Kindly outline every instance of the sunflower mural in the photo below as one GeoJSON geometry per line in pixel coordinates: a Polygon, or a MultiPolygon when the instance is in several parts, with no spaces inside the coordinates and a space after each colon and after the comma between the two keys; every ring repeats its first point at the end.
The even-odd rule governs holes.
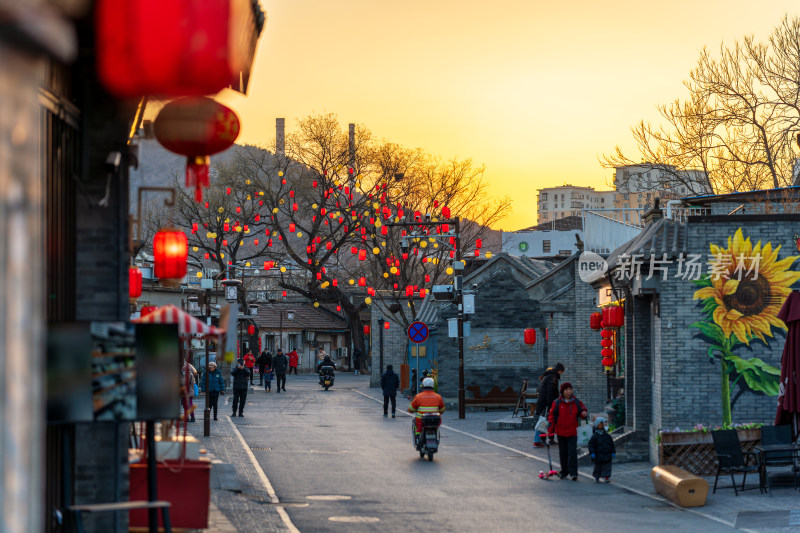
{"type": "Polygon", "coordinates": [[[750,347],[752,342],[761,342],[768,346],[774,339],[774,330],[788,330],[777,315],[792,286],[800,277],[800,272],[789,269],[800,256],[791,256],[778,260],[780,246],[773,248],[770,242],[763,245],[760,240],[754,246],[749,237],[745,239],[740,227],[732,237],[728,237],[727,248],[710,243],[709,272],[693,282],[700,287],[693,295],[693,300],[700,300],[706,319],[690,325],[700,330],[700,335],[709,345],[707,354],[711,358],[720,360],[721,371],[723,426],[732,425],[730,385],[743,384],[752,391],[770,396],[778,396],[780,370],[755,357],[745,359],[733,354],[737,348],[750,347]]]}

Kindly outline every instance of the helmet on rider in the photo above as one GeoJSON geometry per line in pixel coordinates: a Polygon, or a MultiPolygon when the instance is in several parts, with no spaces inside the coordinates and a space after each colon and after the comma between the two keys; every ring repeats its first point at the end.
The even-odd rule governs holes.
{"type": "Polygon", "coordinates": [[[426,378],[422,380],[422,387],[425,388],[433,388],[434,386],[434,380],[431,378],[426,378]]]}

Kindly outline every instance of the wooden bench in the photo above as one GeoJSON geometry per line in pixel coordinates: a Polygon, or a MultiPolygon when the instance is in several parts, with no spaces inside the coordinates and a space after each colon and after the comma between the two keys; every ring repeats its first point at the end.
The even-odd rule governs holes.
{"type": "Polygon", "coordinates": [[[167,501],[129,501],[125,502],[117,502],[93,504],[75,505],[67,507],[66,510],[71,514],[76,533],[84,533],[82,518],[82,513],[110,512],[115,511],[128,511],[136,509],[161,509],[163,525],[165,533],[171,533],[171,528],[169,514],[169,510],[171,503],[167,501]]]}

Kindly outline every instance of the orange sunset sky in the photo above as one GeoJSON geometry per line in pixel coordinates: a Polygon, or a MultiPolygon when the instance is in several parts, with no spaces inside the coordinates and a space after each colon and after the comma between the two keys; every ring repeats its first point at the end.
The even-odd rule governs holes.
{"type": "Polygon", "coordinates": [[[554,2],[505,0],[490,2],[443,0],[260,0],[269,17],[258,47],[249,94],[245,97],[226,90],[219,99],[240,113],[243,129],[239,142],[267,145],[274,139],[275,117],[285,117],[288,131],[299,119],[313,113],[336,113],[345,128],[348,121],[364,124],[377,138],[423,149],[441,158],[470,158],[476,163],[485,165],[492,196],[511,196],[514,211],[495,228],[513,231],[536,223],[536,189],[566,183],[608,189],[611,171],[602,168],[597,159],[620,145],[636,158],[629,128],[640,119],[657,120],[655,106],[685,95],[682,86],[704,45],[716,51],[722,42],[730,43],[749,34],[764,39],[785,14],[797,16],[797,1],[691,0],[648,2],[623,0],[554,2]]]}

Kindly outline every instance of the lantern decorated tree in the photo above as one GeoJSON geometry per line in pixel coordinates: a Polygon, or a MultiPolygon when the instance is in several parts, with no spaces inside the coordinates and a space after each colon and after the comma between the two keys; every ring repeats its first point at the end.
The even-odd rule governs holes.
{"type": "Polygon", "coordinates": [[[194,188],[196,201],[201,203],[203,196],[203,187],[209,187],[209,156],[229,148],[235,141],[239,134],[240,126],[238,117],[231,109],[209,98],[203,97],[188,97],[175,100],[166,104],[157,117],[154,124],[156,138],[166,149],[187,157],[185,177],[185,186],[194,188]]]}

